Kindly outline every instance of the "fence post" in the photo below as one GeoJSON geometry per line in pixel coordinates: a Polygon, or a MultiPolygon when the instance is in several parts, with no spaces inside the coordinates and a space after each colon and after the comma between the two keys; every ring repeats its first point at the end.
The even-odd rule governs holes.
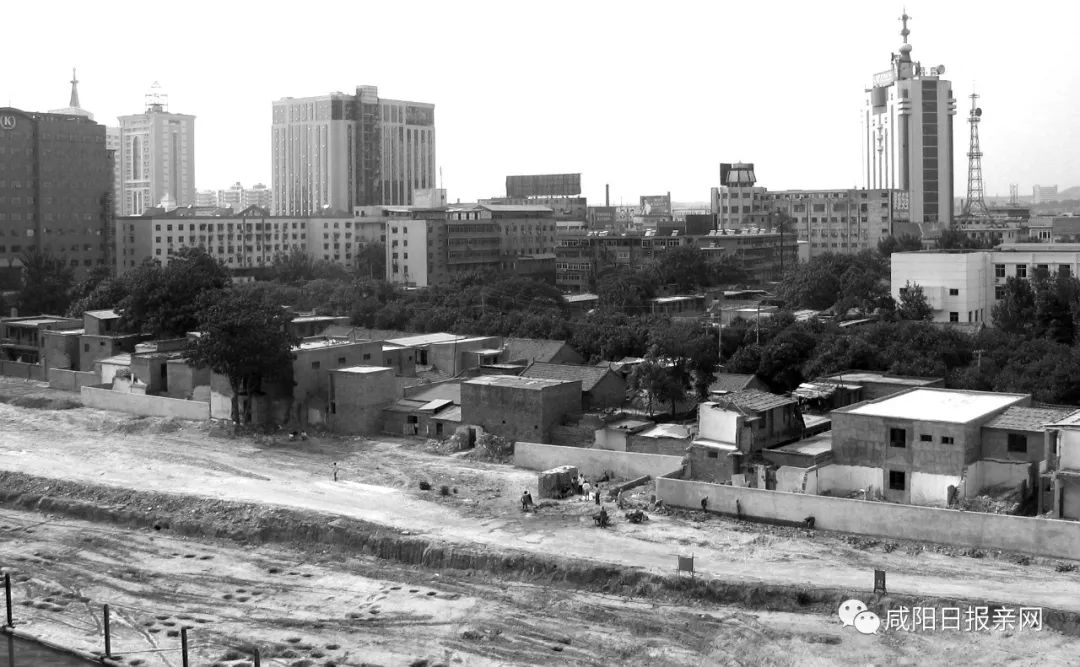
{"type": "Polygon", "coordinates": [[[14,627],[13,618],[13,613],[11,591],[10,573],[5,573],[4,576],[5,598],[6,606],[6,623],[7,627],[12,628],[14,627]]]}
{"type": "Polygon", "coordinates": [[[181,627],[180,634],[181,632],[182,667],[189,667],[188,645],[187,632],[187,628],[181,627]]]}
{"type": "Polygon", "coordinates": [[[104,630],[105,652],[105,658],[111,658],[110,616],[109,604],[104,604],[104,630]]]}
{"type": "Polygon", "coordinates": [[[260,652],[258,648],[255,648],[253,652],[254,663],[254,667],[261,667],[260,656],[260,652]]]}

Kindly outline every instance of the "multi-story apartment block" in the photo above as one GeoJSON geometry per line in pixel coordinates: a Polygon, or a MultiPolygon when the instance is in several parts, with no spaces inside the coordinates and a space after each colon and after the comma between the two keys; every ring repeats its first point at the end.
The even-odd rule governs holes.
{"type": "Polygon", "coordinates": [[[269,210],[272,206],[272,191],[263,184],[257,184],[251,188],[245,188],[240,182],[236,182],[226,190],[207,190],[199,191],[196,195],[196,206],[205,207],[231,208],[235,213],[253,206],[269,210]]]}
{"type": "Polygon", "coordinates": [[[146,96],[145,113],[119,117],[120,147],[118,165],[121,185],[117,195],[120,201],[120,209],[125,216],[141,215],[147,209],[168,201],[174,206],[188,206],[196,204],[194,116],[168,112],[167,97],[158,91],[155,83],[155,90],[146,96]]]}
{"type": "Polygon", "coordinates": [[[414,189],[434,188],[436,184],[434,104],[380,99],[375,86],[358,86],[355,94],[334,93],[316,97],[280,99],[273,103],[272,150],[272,188],[275,195],[273,210],[276,215],[311,215],[328,210],[346,212],[357,206],[390,205],[412,205],[414,189]]]}
{"type": "Polygon", "coordinates": [[[743,227],[778,228],[782,220],[788,219],[804,250],[802,260],[824,253],[852,254],[877,247],[878,242],[889,235],[920,234],[919,227],[910,225],[910,197],[906,191],[890,189],[791,190],[773,191],[757,185],[753,164],[747,163],[721,164],[721,187],[712,189],[712,209],[720,229],[735,229],[743,227]]]}
{"type": "Polygon", "coordinates": [[[891,292],[897,300],[908,284],[920,286],[933,310],[933,321],[992,325],[992,308],[1003,297],[1007,278],[1030,279],[1040,272],[1070,276],[1080,275],[1080,244],[1064,243],[1005,243],[993,250],[945,251],[928,251],[893,253],[891,263],[891,292]]]}
{"type": "Polygon", "coordinates": [[[357,246],[362,240],[352,217],[322,217],[272,216],[264,209],[252,207],[233,215],[220,215],[220,209],[183,208],[167,212],[151,212],[146,215],[117,218],[116,246],[117,272],[121,273],[137,266],[146,259],[153,259],[165,265],[176,252],[185,247],[201,247],[232,270],[271,266],[276,257],[298,250],[305,252],[313,258],[349,266],[353,264],[357,246]]]}
{"type": "Polygon", "coordinates": [[[449,276],[481,270],[509,270],[526,275],[542,275],[554,270],[556,222],[551,208],[537,206],[479,205],[438,209],[417,209],[400,212],[401,219],[387,221],[387,278],[390,282],[419,287],[435,284],[449,276]]]}
{"type": "Polygon", "coordinates": [[[919,225],[929,224],[937,228],[946,227],[952,222],[953,196],[953,117],[957,110],[951,82],[941,78],[944,67],[925,67],[911,59],[911,46],[908,41],[907,13],[903,15],[902,43],[897,54],[893,54],[890,69],[875,75],[872,87],[866,90],[866,102],[861,116],[863,168],[866,186],[871,189],[895,189],[910,192],[910,220],[919,225]]]}
{"type": "Polygon", "coordinates": [[[669,248],[692,245],[698,247],[712,259],[735,259],[750,275],[750,279],[757,283],[779,279],[784,266],[794,265],[798,260],[798,242],[794,235],[758,229],[712,230],[705,234],[684,234],[678,232],[663,234],[647,231],[616,234],[605,232],[566,229],[559,231],[556,249],[556,285],[564,291],[574,293],[586,292],[594,288],[596,279],[604,272],[613,268],[632,268],[659,257],[669,248]]]}
{"type": "Polygon", "coordinates": [[[14,288],[18,283],[22,252],[35,249],[51,253],[65,259],[80,278],[90,267],[108,263],[111,247],[113,156],[107,148],[105,127],[91,120],[89,114],[77,108],[77,94],[73,88],[72,109],[82,113],[62,114],[28,112],[13,108],[0,108],[0,286],[14,288]]]}

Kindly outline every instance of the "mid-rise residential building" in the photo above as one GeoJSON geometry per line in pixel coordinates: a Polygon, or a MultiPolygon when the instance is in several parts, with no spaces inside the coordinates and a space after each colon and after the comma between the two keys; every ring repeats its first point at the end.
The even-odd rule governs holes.
{"type": "Polygon", "coordinates": [[[545,277],[549,272],[554,278],[556,225],[551,208],[536,206],[489,205],[480,204],[446,209],[415,209],[397,211],[399,217],[386,222],[387,279],[391,282],[417,287],[436,284],[453,275],[484,270],[512,271],[518,274],[545,277]]]}
{"type": "Polygon", "coordinates": [[[861,116],[863,168],[866,188],[901,190],[910,193],[909,215],[911,221],[927,229],[947,227],[952,221],[954,189],[953,122],[957,107],[950,82],[942,78],[943,67],[925,67],[912,59],[906,12],[903,17],[902,43],[897,54],[893,54],[890,68],[873,76],[872,86],[866,90],[866,102],[861,116]]]}
{"type": "Polygon", "coordinates": [[[1046,186],[1034,185],[1033,189],[1032,204],[1036,205],[1038,204],[1054,202],[1058,200],[1058,185],[1046,186]]]}
{"type": "Polygon", "coordinates": [[[992,325],[992,308],[1003,297],[1007,278],[1031,279],[1038,272],[1071,276],[1080,275],[1080,244],[1066,243],[1006,243],[993,250],[924,251],[893,253],[891,260],[891,291],[894,299],[899,299],[903,290],[915,285],[921,287],[933,312],[933,322],[992,325]]]}
{"type": "Polygon", "coordinates": [[[920,235],[920,227],[910,224],[910,196],[905,190],[882,189],[790,190],[772,191],[757,185],[753,164],[745,163],[721,164],[721,187],[712,189],[712,209],[719,229],[735,229],[743,227],[758,227],[776,229],[786,220],[790,230],[805,246],[804,260],[825,253],[852,254],[872,249],[886,236],[907,234],[920,235]]]}
{"type": "Polygon", "coordinates": [[[121,185],[117,195],[120,201],[120,209],[125,216],[140,215],[147,209],[168,201],[173,207],[196,205],[194,116],[169,112],[167,98],[156,85],[147,97],[144,113],[119,117],[120,148],[118,161],[121,185]]]}
{"type": "Polygon", "coordinates": [[[36,249],[56,255],[69,264],[80,278],[93,266],[106,264],[110,257],[111,246],[113,157],[107,147],[105,126],[93,121],[88,113],[78,108],[77,93],[73,86],[71,110],[81,113],[45,113],[29,112],[9,107],[0,109],[0,287],[13,288],[17,286],[23,252],[36,249]]]}
{"type": "Polygon", "coordinates": [[[264,209],[250,207],[235,214],[222,214],[221,209],[180,208],[169,211],[153,210],[142,216],[130,216],[117,219],[116,246],[117,272],[121,273],[137,266],[146,259],[153,259],[166,265],[175,253],[184,247],[201,247],[232,270],[271,266],[277,257],[299,250],[316,259],[352,266],[359,243],[363,242],[352,217],[324,217],[272,216],[264,209]]]}
{"type": "Polygon", "coordinates": [[[557,237],[556,256],[556,285],[565,292],[576,293],[585,292],[594,288],[596,280],[603,272],[613,268],[634,268],[659,257],[667,249],[690,245],[696,246],[712,259],[728,259],[736,261],[747,271],[752,282],[758,283],[780,279],[784,266],[793,266],[798,260],[798,242],[794,235],[760,229],[712,230],[705,234],[684,234],[676,230],[665,234],[648,231],[625,232],[620,234],[583,230],[560,230],[557,237]]]}
{"type": "Polygon", "coordinates": [[[346,212],[357,206],[390,205],[412,205],[414,190],[436,187],[434,104],[381,99],[376,86],[359,86],[354,94],[336,93],[314,97],[281,99],[273,102],[272,149],[272,188],[275,194],[273,211],[277,215],[312,215],[326,210],[346,212]]]}
{"type": "Polygon", "coordinates": [[[227,189],[219,190],[203,190],[196,193],[196,206],[205,207],[231,208],[235,213],[253,206],[268,210],[272,209],[272,191],[263,184],[257,184],[250,188],[245,188],[240,182],[236,182],[227,189]]]}

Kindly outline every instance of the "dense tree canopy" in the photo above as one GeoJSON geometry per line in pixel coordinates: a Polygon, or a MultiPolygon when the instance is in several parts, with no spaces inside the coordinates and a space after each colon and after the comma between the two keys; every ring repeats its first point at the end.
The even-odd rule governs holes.
{"type": "Polygon", "coordinates": [[[232,419],[237,425],[250,422],[250,395],[261,390],[264,381],[289,376],[293,357],[291,349],[297,341],[290,336],[287,329],[291,316],[287,310],[267,299],[264,291],[237,286],[227,289],[206,291],[198,296],[197,336],[191,343],[188,350],[189,361],[197,368],[207,368],[228,378],[232,392],[232,419]],[[240,398],[245,396],[244,407],[242,411],[240,398]]]}
{"type": "Polygon", "coordinates": [[[40,314],[63,314],[67,309],[71,300],[71,294],[74,284],[74,273],[64,260],[50,253],[33,248],[22,253],[20,260],[22,265],[17,306],[20,313],[25,315],[40,314]]]}

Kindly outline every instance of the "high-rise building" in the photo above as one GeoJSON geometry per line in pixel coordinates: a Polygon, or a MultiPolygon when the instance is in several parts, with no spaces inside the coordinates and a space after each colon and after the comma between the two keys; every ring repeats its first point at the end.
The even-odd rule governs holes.
{"type": "Polygon", "coordinates": [[[357,206],[412,205],[414,189],[436,188],[434,105],[430,104],[381,99],[375,86],[358,86],[355,94],[335,93],[323,96],[303,98],[284,98],[273,103],[272,140],[272,185],[275,213],[279,215],[308,215],[326,210],[350,212],[357,206]]]}
{"type": "Polygon", "coordinates": [[[119,163],[121,188],[118,194],[121,210],[125,216],[140,215],[148,208],[167,202],[173,206],[196,205],[194,146],[194,116],[169,112],[167,98],[156,83],[146,98],[145,113],[120,117],[120,156],[119,163]]]}
{"type": "Polygon", "coordinates": [[[953,117],[957,110],[950,81],[941,78],[944,66],[926,67],[912,60],[907,23],[910,17],[906,13],[901,17],[903,42],[897,54],[893,54],[890,69],[874,75],[872,87],[866,91],[866,103],[862,115],[862,147],[865,184],[869,189],[898,189],[910,192],[910,220],[916,224],[949,225],[952,220],[954,187],[953,142],[953,117]]]}
{"type": "Polygon", "coordinates": [[[22,252],[36,249],[61,257],[75,270],[77,279],[83,277],[90,267],[106,264],[110,257],[112,214],[112,157],[106,147],[105,127],[91,120],[90,114],[78,108],[77,92],[73,82],[72,105],[63,113],[34,113],[12,108],[0,108],[0,285],[11,289],[18,283],[22,252]]]}
{"type": "Polygon", "coordinates": [[[1033,192],[1032,203],[1037,205],[1038,204],[1057,201],[1058,197],[1058,185],[1048,186],[1033,185],[1033,192]]]}

